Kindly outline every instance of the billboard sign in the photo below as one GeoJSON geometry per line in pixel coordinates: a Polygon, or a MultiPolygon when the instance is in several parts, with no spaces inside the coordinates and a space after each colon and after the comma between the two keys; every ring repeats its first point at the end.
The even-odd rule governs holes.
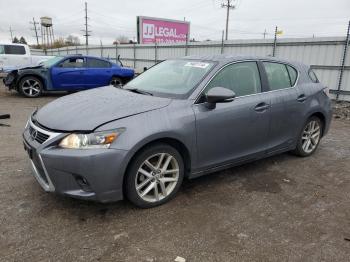
{"type": "Polygon", "coordinates": [[[185,42],[189,39],[190,27],[190,23],[185,21],[173,20],[157,18],[149,17],[137,16],[138,43],[144,44],[147,43],[181,43],[185,42]]]}

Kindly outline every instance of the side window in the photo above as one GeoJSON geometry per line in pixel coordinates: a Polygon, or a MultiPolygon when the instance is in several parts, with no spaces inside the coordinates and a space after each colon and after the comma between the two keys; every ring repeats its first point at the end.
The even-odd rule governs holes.
{"type": "Polygon", "coordinates": [[[106,61],[98,59],[88,58],[87,59],[87,67],[92,68],[107,68],[111,67],[110,63],[106,61]]]}
{"type": "Polygon", "coordinates": [[[270,90],[277,90],[292,87],[291,83],[286,65],[278,63],[272,62],[263,62],[267,76],[270,88],[270,90]]]}
{"type": "Polygon", "coordinates": [[[206,88],[205,93],[214,87],[224,87],[230,89],[235,92],[237,97],[247,95],[255,94],[261,92],[261,84],[259,70],[256,62],[240,62],[233,64],[229,65],[222,69],[211,81],[206,88]]]}
{"type": "Polygon", "coordinates": [[[25,48],[24,46],[10,45],[5,45],[4,48],[5,54],[20,55],[25,55],[26,53],[25,48]]]}
{"type": "Polygon", "coordinates": [[[2,45],[0,45],[0,55],[3,54],[5,54],[4,46],[2,45]]]}
{"type": "Polygon", "coordinates": [[[59,64],[59,67],[66,68],[80,68],[84,67],[84,59],[82,58],[70,58],[65,60],[59,64]]]}
{"type": "Polygon", "coordinates": [[[294,86],[297,79],[297,77],[298,73],[297,73],[296,69],[295,69],[292,67],[288,65],[286,65],[289,75],[291,84],[291,86],[294,86]]]}
{"type": "Polygon", "coordinates": [[[317,83],[319,82],[317,77],[315,73],[311,68],[308,73],[310,78],[312,82],[317,83]]]}

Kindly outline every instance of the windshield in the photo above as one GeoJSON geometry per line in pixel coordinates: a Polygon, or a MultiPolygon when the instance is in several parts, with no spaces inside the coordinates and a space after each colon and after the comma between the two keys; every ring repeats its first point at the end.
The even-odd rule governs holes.
{"type": "Polygon", "coordinates": [[[54,57],[44,61],[39,64],[39,65],[43,65],[45,67],[50,67],[63,58],[59,56],[56,57],[54,57]]]}
{"type": "Polygon", "coordinates": [[[136,89],[160,96],[173,97],[182,97],[193,89],[213,67],[214,63],[206,61],[184,60],[167,60],[156,65],[140,75],[125,86],[124,89],[136,89]]]}

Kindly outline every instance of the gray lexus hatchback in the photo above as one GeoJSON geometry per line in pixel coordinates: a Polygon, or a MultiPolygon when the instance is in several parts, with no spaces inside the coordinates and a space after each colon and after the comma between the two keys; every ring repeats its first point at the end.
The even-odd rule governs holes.
{"type": "Polygon", "coordinates": [[[184,178],[193,178],[212,172],[288,151],[304,157],[314,153],[323,137],[328,131],[331,119],[331,103],[327,89],[319,81],[310,67],[302,64],[270,58],[222,55],[209,56],[192,56],[164,61],[154,66],[121,88],[110,86],[77,93],[57,99],[32,114],[29,119],[23,134],[25,149],[28,153],[35,178],[44,190],[83,199],[105,202],[121,200],[125,197],[137,206],[145,208],[163,204],[175,196],[184,178]]]}

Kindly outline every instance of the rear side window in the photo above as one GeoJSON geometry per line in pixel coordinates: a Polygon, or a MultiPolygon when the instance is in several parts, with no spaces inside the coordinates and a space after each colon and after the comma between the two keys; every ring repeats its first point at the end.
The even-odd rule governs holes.
{"type": "Polygon", "coordinates": [[[291,86],[294,86],[297,79],[298,74],[297,73],[296,69],[295,69],[292,67],[288,65],[286,65],[289,75],[291,86]]]}
{"type": "Polygon", "coordinates": [[[312,82],[317,83],[319,82],[317,77],[315,73],[311,68],[308,73],[309,76],[312,82]]]}
{"type": "Polygon", "coordinates": [[[256,62],[241,62],[229,65],[222,69],[211,81],[206,88],[205,93],[209,91],[212,87],[224,87],[230,89],[235,93],[237,97],[259,93],[261,92],[261,87],[260,76],[258,68],[256,62]]]}
{"type": "Polygon", "coordinates": [[[5,54],[18,55],[22,55],[26,54],[25,49],[25,47],[24,46],[10,45],[5,45],[4,48],[5,54]]]}
{"type": "Polygon", "coordinates": [[[111,67],[110,63],[106,61],[97,59],[89,58],[87,58],[87,67],[90,68],[107,68],[111,67]]]}
{"type": "Polygon", "coordinates": [[[291,83],[288,71],[286,65],[280,63],[268,62],[263,62],[267,76],[270,88],[270,90],[276,90],[288,88],[292,86],[291,83]]]}

